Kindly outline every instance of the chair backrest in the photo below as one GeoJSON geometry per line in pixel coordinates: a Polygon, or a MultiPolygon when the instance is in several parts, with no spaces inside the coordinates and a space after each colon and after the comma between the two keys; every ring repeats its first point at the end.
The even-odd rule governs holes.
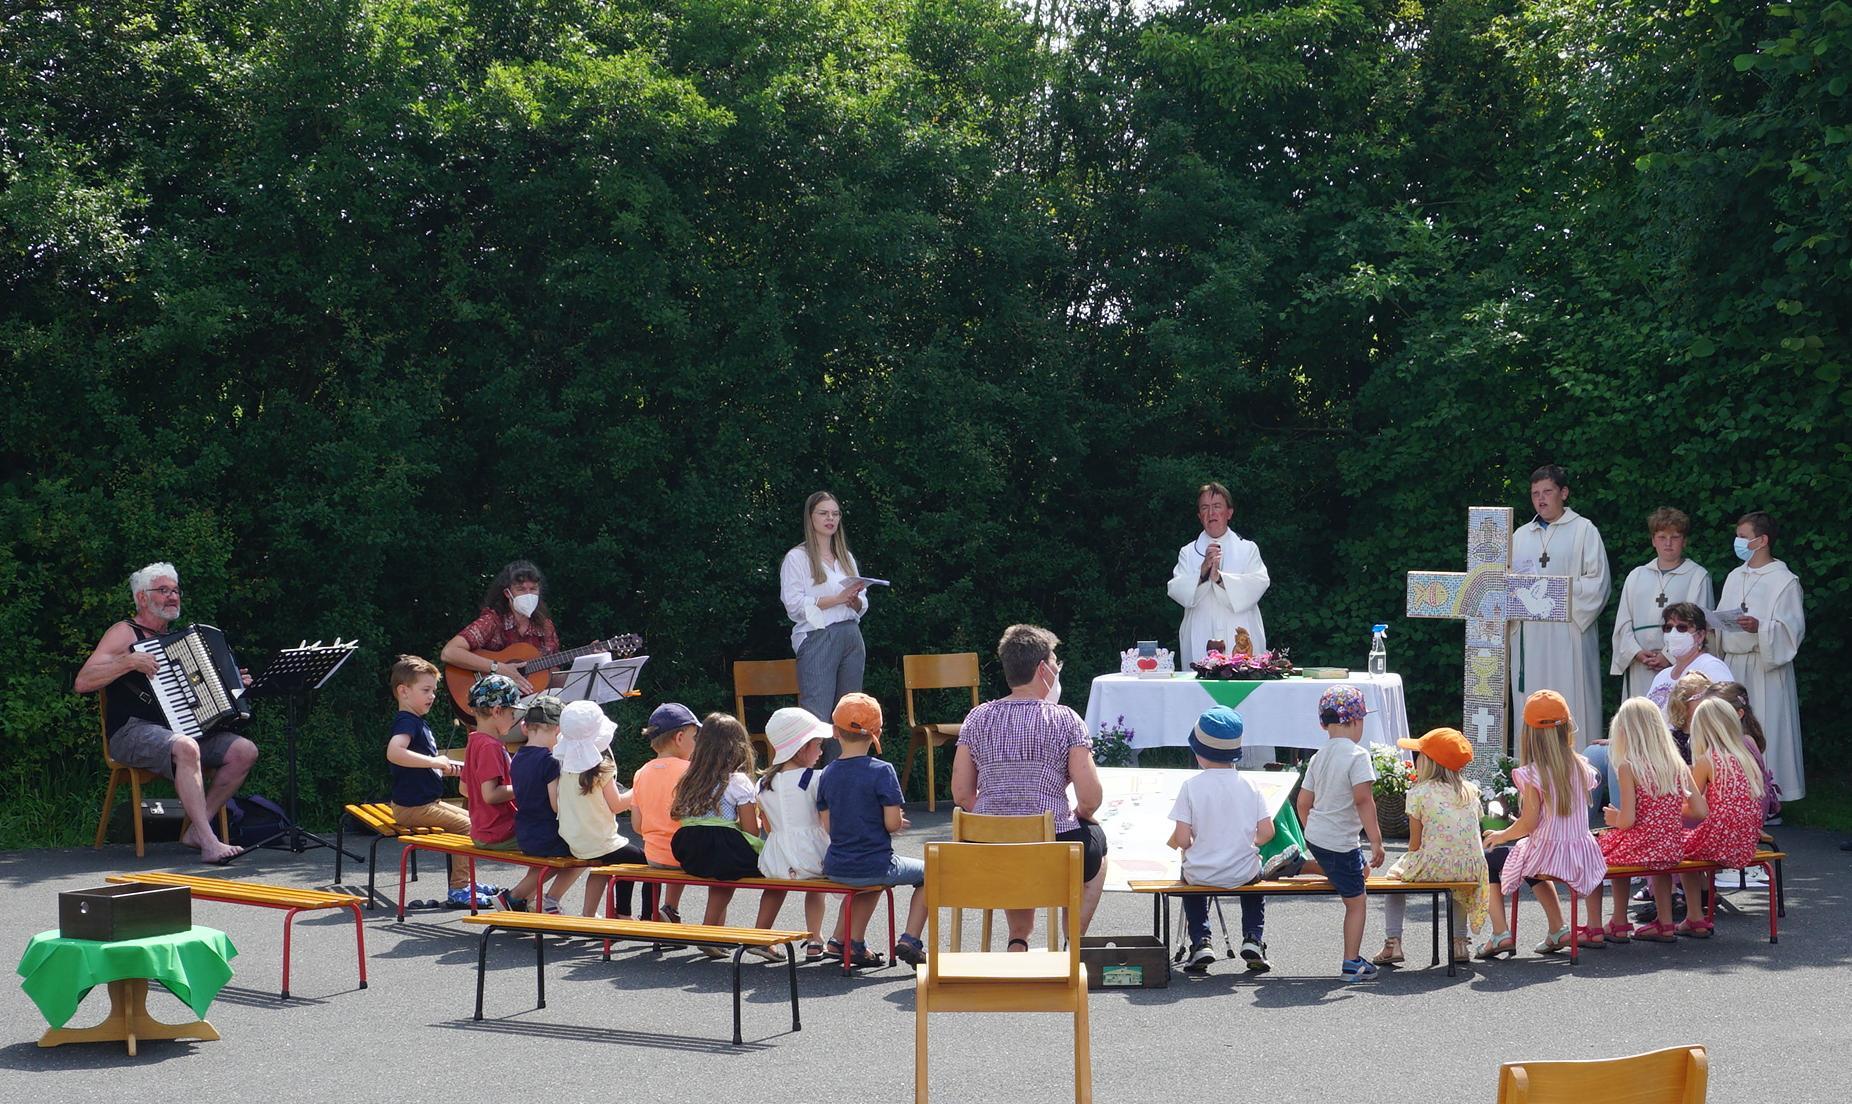
{"type": "Polygon", "coordinates": [[[1635,1056],[1600,1060],[1516,1062],[1500,1066],[1498,1104],[1703,1104],[1707,1094],[1708,1062],[1704,1046],[1674,1047],[1635,1056]]]}
{"type": "Polygon", "coordinates": [[[735,697],[735,716],[746,724],[745,701],[749,697],[772,696],[795,696],[799,693],[795,659],[753,661],[749,660],[736,661],[733,665],[735,697]]]}
{"type": "Polygon", "coordinates": [[[1054,907],[1067,908],[1068,947],[1075,970],[1079,966],[1080,916],[1084,862],[1081,844],[1068,842],[998,844],[935,842],[926,844],[926,892],[928,909],[929,948],[939,948],[939,910],[947,908],[997,909],[1035,909],[1054,907]]]}
{"type": "Polygon", "coordinates": [[[1019,816],[974,814],[955,807],[953,812],[952,841],[992,844],[1052,842],[1055,837],[1053,811],[1046,811],[1040,814],[1019,816]]]}
{"type": "Polygon", "coordinates": [[[969,687],[972,709],[979,704],[979,669],[977,652],[941,654],[910,654],[903,656],[903,678],[909,727],[916,725],[914,691],[969,687]]]}
{"type": "Polygon", "coordinates": [[[107,711],[106,702],[107,688],[104,687],[97,692],[99,728],[105,765],[112,771],[121,768],[121,764],[114,761],[109,752],[109,732],[107,722],[107,711]]]}

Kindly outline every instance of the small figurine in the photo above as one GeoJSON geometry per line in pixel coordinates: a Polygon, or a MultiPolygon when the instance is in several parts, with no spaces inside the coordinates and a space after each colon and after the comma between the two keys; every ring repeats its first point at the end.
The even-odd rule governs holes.
{"type": "Polygon", "coordinates": [[[1235,646],[1234,653],[1240,655],[1252,655],[1252,639],[1246,627],[1238,627],[1235,636],[1235,646]]]}

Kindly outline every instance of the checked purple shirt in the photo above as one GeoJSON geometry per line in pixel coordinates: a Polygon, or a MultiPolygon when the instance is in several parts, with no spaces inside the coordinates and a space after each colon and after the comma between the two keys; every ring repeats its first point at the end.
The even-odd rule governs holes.
{"type": "Polygon", "coordinates": [[[1091,741],[1082,718],[1070,708],[1035,700],[999,699],[978,705],[963,721],[959,741],[975,763],[979,793],[973,813],[988,815],[1037,815],[1052,810],[1056,833],[1074,830],[1078,824],[1066,793],[1069,784],[1068,753],[1074,747],[1091,747],[1091,741]]]}

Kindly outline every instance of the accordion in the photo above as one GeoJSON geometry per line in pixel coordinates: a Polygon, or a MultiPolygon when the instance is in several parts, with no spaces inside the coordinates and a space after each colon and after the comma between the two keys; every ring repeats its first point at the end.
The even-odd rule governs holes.
{"type": "Polygon", "coordinates": [[[196,739],[220,728],[248,721],[252,716],[239,670],[222,632],[213,626],[195,624],[181,630],[141,640],[131,645],[132,650],[155,657],[159,669],[149,679],[156,699],[173,731],[196,739]]]}

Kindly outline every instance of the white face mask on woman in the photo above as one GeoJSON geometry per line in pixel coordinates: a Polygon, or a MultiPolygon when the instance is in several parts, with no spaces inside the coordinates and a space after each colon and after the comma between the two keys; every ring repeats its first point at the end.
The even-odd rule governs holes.
{"type": "Polygon", "coordinates": [[[1061,693],[1060,675],[1058,670],[1054,670],[1054,678],[1044,696],[1043,700],[1052,705],[1059,704],[1061,693]]]}
{"type": "Polygon", "coordinates": [[[1663,650],[1667,657],[1675,661],[1682,658],[1692,650],[1696,638],[1692,633],[1676,630],[1665,632],[1663,650]]]}
{"type": "Polygon", "coordinates": [[[537,608],[541,597],[536,593],[524,593],[511,597],[511,607],[515,612],[524,617],[531,617],[537,608]]]}

